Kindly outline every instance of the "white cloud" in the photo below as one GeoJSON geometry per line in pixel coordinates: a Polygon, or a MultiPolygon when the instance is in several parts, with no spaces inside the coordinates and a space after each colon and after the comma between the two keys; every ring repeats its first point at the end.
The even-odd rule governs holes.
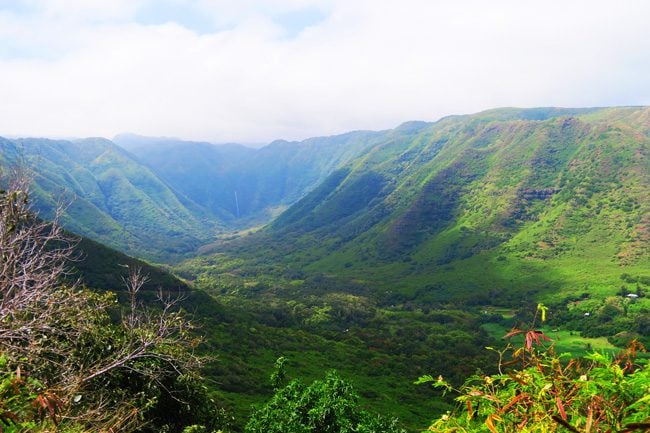
{"type": "Polygon", "coordinates": [[[128,19],[133,16],[142,0],[94,0],[90,1],[86,0],[34,0],[29,2],[35,7],[40,10],[40,14],[51,20],[60,20],[68,22],[97,22],[128,19]]]}
{"type": "Polygon", "coordinates": [[[0,135],[82,136],[97,135],[110,136],[123,131],[217,141],[269,141],[275,138],[300,138],[362,128],[383,129],[411,119],[433,120],[446,114],[472,112],[497,106],[571,106],[650,104],[650,31],[645,22],[650,13],[650,3],[642,1],[549,1],[536,3],[511,0],[418,1],[222,0],[170,0],[209,16],[222,31],[201,35],[179,24],[140,25],[135,18],[146,1],[53,1],[33,2],[35,13],[0,12],[0,135]],[[284,13],[315,7],[326,15],[322,21],[312,23],[292,39],[276,18],[284,13]]]}

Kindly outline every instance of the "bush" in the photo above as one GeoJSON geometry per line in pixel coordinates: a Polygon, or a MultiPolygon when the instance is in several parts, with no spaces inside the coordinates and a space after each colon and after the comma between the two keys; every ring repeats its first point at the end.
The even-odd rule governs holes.
{"type": "MultiPolygon", "coordinates": [[[[130,303],[122,308],[111,293],[100,294],[64,283],[75,242],[64,233],[56,221],[45,222],[36,217],[28,207],[28,177],[18,175],[4,181],[5,189],[0,190],[0,341],[0,420],[0,431],[22,431],[56,425],[59,430],[128,431],[177,431],[197,421],[193,413],[200,413],[201,422],[209,423],[216,411],[200,407],[203,395],[197,372],[202,360],[193,353],[199,341],[192,332],[193,326],[176,306],[177,301],[160,295],[160,307],[147,309],[138,299],[138,292],[147,280],[135,269],[126,282],[130,303]],[[190,401],[198,404],[192,413],[182,412],[190,401]]],[[[202,407],[210,407],[205,400],[202,407]]]]}
{"type": "Polygon", "coordinates": [[[499,374],[491,376],[477,375],[470,377],[460,389],[455,390],[441,377],[435,379],[430,376],[420,378],[419,383],[428,382],[447,391],[455,391],[460,394],[456,399],[460,404],[456,412],[446,414],[432,423],[428,430],[435,432],[557,432],[561,431],[580,432],[641,432],[650,430],[650,371],[647,360],[637,360],[637,351],[644,348],[634,340],[625,352],[613,359],[598,353],[593,353],[582,359],[565,359],[554,354],[552,348],[543,349],[543,343],[550,340],[540,331],[532,329],[525,331],[517,329],[508,335],[524,335],[524,345],[518,348],[508,347],[513,359],[505,361],[505,351],[500,353],[499,374]]]}
{"type": "Polygon", "coordinates": [[[254,410],[245,428],[245,433],[404,433],[404,430],[398,427],[396,420],[389,420],[360,408],[357,395],[350,384],[339,377],[336,372],[330,371],[323,380],[317,380],[307,386],[296,380],[291,381],[286,387],[277,390],[275,395],[264,405],[254,410]]]}

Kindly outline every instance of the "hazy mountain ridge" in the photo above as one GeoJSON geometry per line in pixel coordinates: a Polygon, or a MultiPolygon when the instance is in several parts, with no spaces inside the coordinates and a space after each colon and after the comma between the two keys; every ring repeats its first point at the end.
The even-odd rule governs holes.
{"type": "Polygon", "coordinates": [[[53,140],[37,138],[0,139],[2,162],[7,167],[24,164],[34,171],[34,207],[46,218],[51,217],[58,203],[68,205],[63,221],[68,229],[133,255],[164,261],[174,260],[196,250],[200,245],[209,243],[219,232],[266,223],[322,181],[330,172],[352,160],[382,133],[374,132],[352,132],[341,136],[315,138],[299,142],[276,141],[261,149],[253,149],[237,144],[222,145],[126,135],[115,137],[118,144],[103,138],[91,138],[76,140],[53,140]]]}
{"type": "Polygon", "coordinates": [[[357,157],[370,142],[382,134],[375,132],[352,132],[338,136],[314,138],[299,142],[275,141],[259,149],[252,149],[236,144],[215,144],[124,135],[115,137],[115,141],[133,154],[175,189],[181,192],[195,202],[199,203],[232,227],[246,227],[252,224],[267,223],[275,214],[275,209],[285,207],[293,203],[321,182],[333,170],[357,157]]]}
{"type": "MultiPolygon", "coordinates": [[[[518,250],[524,248],[519,231],[529,232],[541,218],[549,225],[549,203],[557,210],[585,194],[578,188],[581,183],[590,183],[587,201],[596,192],[621,184],[616,178],[605,182],[605,175],[629,169],[636,182],[647,185],[647,163],[630,157],[629,152],[607,141],[607,134],[629,141],[639,155],[645,155],[648,132],[646,107],[605,109],[511,108],[491,110],[473,115],[449,116],[437,122],[408,122],[390,131],[358,131],[331,137],[320,137],[297,142],[277,141],[257,150],[234,144],[215,144],[124,135],[115,138],[116,143],[100,138],[77,140],[16,139],[0,141],[5,161],[22,159],[36,169],[36,204],[46,218],[58,200],[71,203],[64,223],[72,230],[132,254],[162,260],[186,254],[211,241],[219,231],[267,223],[280,214],[263,236],[286,237],[299,244],[314,236],[322,239],[320,261],[309,265],[337,268],[338,254],[349,272],[357,261],[378,266],[409,256],[420,272],[501,245],[518,250]],[[302,240],[295,234],[311,234],[302,240]]],[[[530,244],[524,249],[534,257],[566,248],[566,239],[548,239],[543,254],[530,244]]],[[[637,240],[618,247],[622,260],[633,261],[644,242],[637,240]]],[[[629,186],[624,200],[645,204],[644,188],[629,186]]],[[[630,222],[643,239],[647,223],[642,219],[630,222]]]]}

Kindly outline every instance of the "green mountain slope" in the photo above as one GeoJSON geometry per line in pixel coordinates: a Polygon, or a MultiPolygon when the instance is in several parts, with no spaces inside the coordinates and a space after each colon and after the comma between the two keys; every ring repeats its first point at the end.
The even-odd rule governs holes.
{"type": "Polygon", "coordinates": [[[354,380],[370,408],[399,415],[410,431],[422,431],[432,415],[446,413],[448,403],[411,384],[421,374],[441,374],[453,382],[480,369],[488,375],[495,362],[484,346],[499,347],[510,327],[531,325],[538,301],[547,304],[549,325],[543,330],[555,340],[556,350],[580,355],[593,348],[604,351],[624,346],[631,338],[650,341],[650,278],[650,162],[650,108],[571,109],[497,109],[475,115],[449,117],[432,124],[415,122],[382,133],[356,158],[344,164],[262,230],[213,243],[209,253],[177,265],[176,270],[221,303],[250,315],[248,322],[226,324],[219,339],[227,364],[212,371],[216,381],[223,384],[224,397],[242,414],[264,389],[251,390],[267,376],[274,358],[284,355],[292,359],[298,374],[310,378],[331,367],[354,380]],[[422,409],[423,400],[434,401],[435,407],[422,409]]]}
{"type": "Polygon", "coordinates": [[[74,255],[75,259],[71,264],[72,270],[72,278],[79,278],[85,286],[95,289],[109,290],[116,292],[124,291],[125,287],[124,279],[128,276],[130,269],[139,269],[143,275],[147,277],[147,281],[143,286],[143,290],[150,291],[161,289],[167,292],[185,292],[189,290],[188,285],[171,274],[158,267],[153,266],[141,260],[126,255],[87,238],[80,238],[74,255]]]}
{"type": "Polygon", "coordinates": [[[190,251],[212,237],[218,222],[205,210],[173,190],[146,167],[138,163],[123,150],[108,140],[102,139],[87,139],[74,141],[37,139],[20,139],[12,140],[0,139],[0,150],[5,165],[24,164],[34,170],[34,205],[44,218],[50,218],[58,203],[69,204],[63,219],[64,225],[69,229],[129,253],[156,259],[163,259],[190,251]]]}
{"type": "Polygon", "coordinates": [[[212,241],[217,233],[227,230],[247,228],[266,223],[317,185],[334,170],[354,159],[383,134],[375,132],[354,132],[338,136],[311,139],[300,142],[277,141],[261,149],[252,149],[236,144],[219,145],[124,135],[115,138],[122,148],[107,139],[93,138],[78,140],[16,139],[12,140],[0,138],[0,157],[5,167],[24,164],[34,171],[35,178],[33,187],[36,209],[46,218],[50,218],[59,203],[69,204],[63,222],[67,228],[130,254],[160,261],[172,261],[212,241]]]}
{"type": "Polygon", "coordinates": [[[621,274],[649,277],[650,167],[648,160],[650,108],[614,108],[578,110],[545,109],[523,110],[514,109],[494,110],[471,116],[454,116],[429,125],[405,125],[388,133],[363,156],[332,175],[273,222],[266,231],[222,247],[229,254],[270,262],[277,261],[300,271],[325,273],[391,290],[396,299],[460,300],[480,303],[497,299],[504,304],[520,303],[522,295],[537,293],[550,299],[592,293],[612,296],[619,288],[621,274]]]}

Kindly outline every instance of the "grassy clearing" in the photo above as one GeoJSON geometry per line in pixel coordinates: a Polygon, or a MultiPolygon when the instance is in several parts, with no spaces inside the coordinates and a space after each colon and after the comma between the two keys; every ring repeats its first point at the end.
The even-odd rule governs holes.
{"type": "MultiPolygon", "coordinates": [[[[547,336],[553,340],[552,344],[556,353],[567,353],[574,357],[581,357],[588,353],[595,351],[603,353],[614,353],[622,349],[611,344],[606,337],[590,338],[582,337],[577,331],[557,329],[544,326],[540,328],[547,336]]],[[[494,338],[498,339],[502,339],[510,330],[502,325],[494,323],[482,324],[481,328],[494,338]]],[[[523,337],[516,337],[512,339],[512,343],[516,345],[523,343],[523,337]]]]}

